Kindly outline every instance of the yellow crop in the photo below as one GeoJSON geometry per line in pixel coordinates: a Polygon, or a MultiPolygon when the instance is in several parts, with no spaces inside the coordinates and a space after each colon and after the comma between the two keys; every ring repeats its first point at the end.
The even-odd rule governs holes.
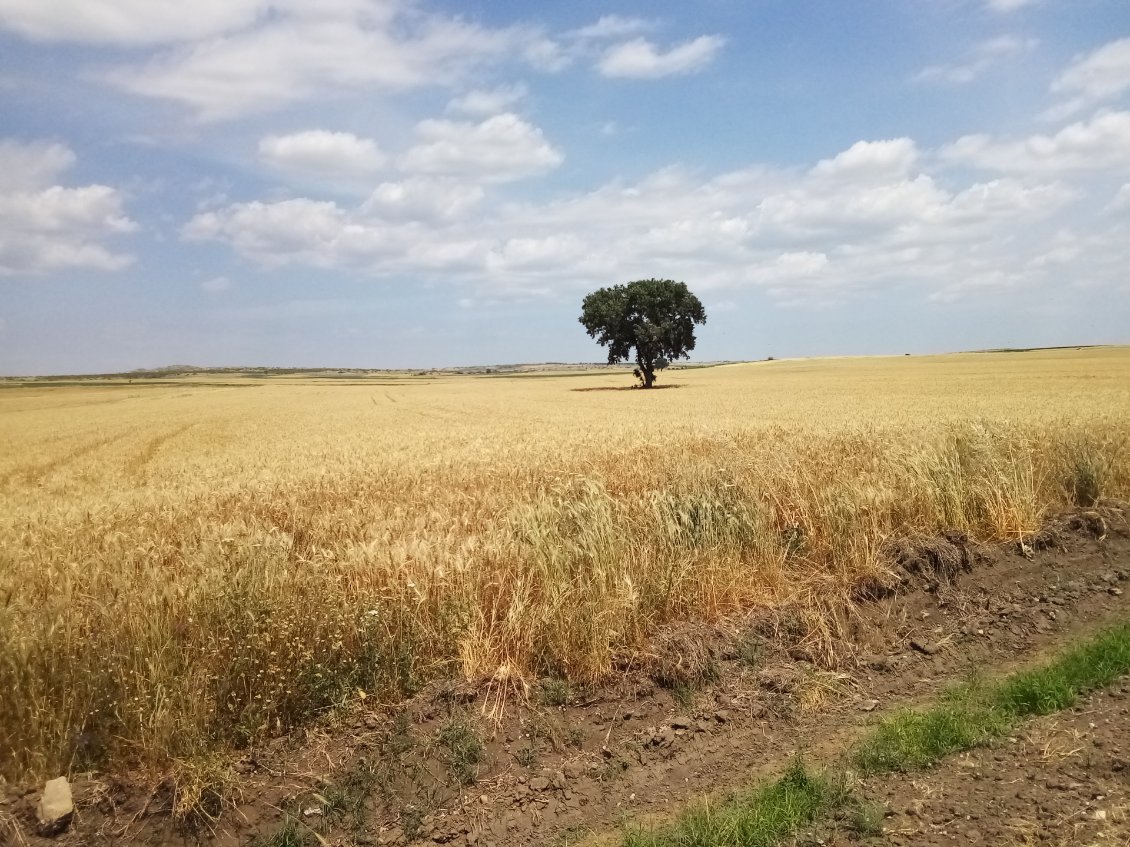
{"type": "Polygon", "coordinates": [[[120,383],[0,388],[0,767],[9,779],[81,766],[170,768],[293,727],[359,692],[397,698],[427,678],[446,673],[508,686],[545,672],[587,681],[602,677],[666,622],[719,616],[758,604],[802,609],[814,655],[831,662],[846,600],[861,578],[884,575],[883,540],[899,533],[959,528],[983,538],[1019,538],[1037,529],[1047,508],[1130,493],[1130,349],[1102,348],[945,356],[783,361],[664,372],[657,391],[580,390],[630,385],[627,373],[317,379],[200,377],[166,385],[120,383]]]}

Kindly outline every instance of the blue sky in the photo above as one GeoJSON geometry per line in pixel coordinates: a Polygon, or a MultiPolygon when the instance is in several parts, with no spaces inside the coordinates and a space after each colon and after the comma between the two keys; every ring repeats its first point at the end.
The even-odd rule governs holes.
{"type": "Polygon", "coordinates": [[[1125,0],[703,0],[699,2],[545,3],[375,0],[0,0],[0,374],[114,371],[167,364],[392,367],[602,359],[577,321],[583,295],[597,287],[654,276],[685,280],[708,307],[695,359],[945,351],[987,347],[1130,342],[1130,3],[1125,0]]]}

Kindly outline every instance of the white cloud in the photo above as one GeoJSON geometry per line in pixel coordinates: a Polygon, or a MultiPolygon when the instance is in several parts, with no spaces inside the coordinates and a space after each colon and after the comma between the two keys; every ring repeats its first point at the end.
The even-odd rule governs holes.
{"type": "Polygon", "coordinates": [[[653,79],[667,76],[693,73],[701,70],[713,60],[725,43],[723,38],[713,35],[705,35],[677,45],[664,52],[649,41],[639,38],[610,47],[598,62],[598,69],[603,76],[614,77],[653,79]]]}
{"type": "Polygon", "coordinates": [[[1104,208],[1105,212],[1117,214],[1122,214],[1130,211],[1130,182],[1123,184],[1115,195],[1108,204],[1104,208]]]}
{"type": "Polygon", "coordinates": [[[370,199],[354,208],[308,200],[238,204],[197,216],[186,229],[186,236],[227,242],[241,255],[263,264],[308,264],[376,275],[415,274],[469,286],[486,297],[542,295],[658,273],[691,280],[703,290],[758,286],[782,303],[831,302],[855,292],[905,285],[952,299],[978,287],[1022,284],[1039,272],[1016,258],[1045,247],[1037,235],[1040,224],[1077,195],[1059,182],[1028,182],[1009,178],[949,187],[942,175],[921,172],[927,160],[910,139],[861,142],[800,172],[753,167],[705,179],[678,168],[666,168],[633,185],[614,181],[592,191],[551,201],[498,204],[484,188],[466,203],[457,200],[468,184],[457,179],[432,183],[419,178],[381,185],[370,199]]]}
{"type": "Polygon", "coordinates": [[[586,243],[573,234],[538,237],[519,237],[507,239],[486,255],[486,269],[490,272],[504,272],[517,270],[544,269],[573,265],[581,259],[588,249],[586,243]]]}
{"type": "Polygon", "coordinates": [[[399,164],[404,171],[420,174],[456,175],[478,180],[503,182],[523,178],[556,168],[563,160],[563,155],[546,141],[541,130],[511,113],[502,113],[479,123],[442,120],[426,120],[418,124],[416,131],[422,141],[400,157],[399,164]]]}
{"type": "Polygon", "coordinates": [[[1008,59],[1030,52],[1039,45],[1038,39],[1026,38],[1010,35],[1003,35],[980,42],[968,57],[959,62],[951,64],[932,65],[925,68],[916,75],[915,80],[925,82],[939,82],[951,84],[964,84],[972,82],[993,67],[1008,59]]]}
{"type": "Polygon", "coordinates": [[[477,89],[469,91],[451,100],[448,104],[448,111],[475,116],[488,116],[507,111],[527,95],[527,87],[523,84],[519,83],[514,85],[502,86],[492,89],[477,89]]]}
{"type": "Polygon", "coordinates": [[[565,48],[557,42],[547,37],[538,36],[526,40],[525,45],[520,52],[522,57],[533,67],[546,73],[557,73],[570,66],[575,58],[574,52],[565,48]]]}
{"type": "Polygon", "coordinates": [[[10,140],[2,140],[0,147],[0,275],[30,275],[70,268],[118,270],[131,263],[133,257],[109,251],[102,242],[109,237],[134,231],[137,225],[124,214],[121,194],[116,189],[102,185],[90,185],[72,188],[54,184],[75,161],[74,153],[62,145],[50,143],[21,144],[10,140]]]}
{"type": "Polygon", "coordinates": [[[427,220],[456,218],[481,201],[485,193],[481,186],[447,178],[414,177],[402,181],[380,183],[362,207],[362,211],[378,217],[427,220]]]}
{"type": "Polygon", "coordinates": [[[116,68],[106,76],[111,83],[136,94],[175,101],[191,108],[201,120],[224,120],[255,112],[265,112],[310,99],[368,91],[399,91],[428,86],[457,84],[481,66],[528,54],[541,36],[528,26],[490,29],[458,19],[401,10],[403,3],[351,0],[328,4],[292,1],[273,4],[274,13],[252,26],[165,52],[142,64],[116,68]]]}
{"type": "Polygon", "coordinates": [[[1123,38],[1106,44],[1089,53],[1077,57],[1052,83],[1051,92],[1066,99],[1050,109],[1045,115],[1048,119],[1057,120],[1099,103],[1119,97],[1130,90],[1130,38],[1123,38]]]}
{"type": "Polygon", "coordinates": [[[994,12],[1004,14],[1010,13],[1036,4],[1040,0],[986,0],[986,4],[989,9],[994,12]]]}
{"type": "Polygon", "coordinates": [[[332,255],[350,236],[349,221],[335,203],[300,198],[273,203],[254,202],[235,204],[225,209],[196,215],[186,226],[183,235],[190,241],[227,240],[237,252],[255,259],[266,265],[277,265],[295,262],[321,267],[333,266],[332,255]]]}
{"type": "Polygon", "coordinates": [[[385,165],[387,158],[372,139],[361,138],[351,133],[310,130],[282,136],[273,135],[263,138],[259,143],[259,154],[264,161],[278,169],[319,176],[362,176],[374,173],[385,165]]]}
{"type": "Polygon", "coordinates": [[[1089,121],[1074,123],[1062,129],[1054,135],[1037,134],[1021,140],[1001,140],[982,134],[964,136],[941,151],[941,156],[948,161],[972,165],[983,169],[1025,173],[1097,170],[1130,167],[1130,112],[1102,112],[1089,121]]]}
{"type": "Polygon", "coordinates": [[[34,142],[26,144],[8,139],[0,139],[0,192],[36,189],[50,185],[77,162],[74,153],[65,145],[49,142],[34,142]]]}
{"type": "Polygon", "coordinates": [[[566,34],[579,39],[601,39],[620,38],[646,31],[654,28],[654,23],[644,19],[627,17],[613,14],[603,16],[594,23],[566,34]]]}
{"type": "Polygon", "coordinates": [[[860,141],[833,158],[820,161],[811,171],[813,175],[836,178],[845,177],[856,179],[870,176],[885,178],[907,175],[918,159],[918,152],[914,140],[904,137],[896,139],[879,141],[860,141]]]}
{"type": "Polygon", "coordinates": [[[137,45],[192,40],[213,35],[250,24],[273,5],[267,0],[197,0],[191,4],[176,0],[83,0],[77,3],[49,2],[42,0],[0,0],[0,27],[34,40],[137,45]]]}

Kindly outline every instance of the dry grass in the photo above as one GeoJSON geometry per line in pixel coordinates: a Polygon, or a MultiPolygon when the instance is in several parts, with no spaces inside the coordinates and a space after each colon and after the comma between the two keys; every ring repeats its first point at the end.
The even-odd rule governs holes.
{"type": "Polygon", "coordinates": [[[957,527],[984,538],[1020,537],[1037,529],[1045,509],[1075,499],[1130,495],[1130,350],[1077,351],[776,362],[685,371],[678,390],[657,392],[572,391],[622,383],[626,376],[382,378],[380,386],[291,379],[249,381],[242,387],[132,385],[3,389],[0,402],[0,770],[9,779],[86,767],[175,772],[188,795],[222,778],[215,753],[295,727],[361,692],[391,699],[442,673],[514,687],[537,672],[588,682],[610,672],[617,657],[643,647],[660,622],[719,616],[753,604],[797,607],[815,655],[830,660],[848,595],[860,578],[882,574],[881,544],[892,535],[957,527]]]}

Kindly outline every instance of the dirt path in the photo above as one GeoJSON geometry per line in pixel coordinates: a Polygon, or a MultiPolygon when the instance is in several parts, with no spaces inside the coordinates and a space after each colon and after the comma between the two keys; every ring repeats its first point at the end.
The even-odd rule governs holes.
{"type": "Polygon", "coordinates": [[[1028,723],[1001,744],[954,756],[931,770],[910,775],[892,775],[860,782],[855,788],[870,808],[865,820],[850,818],[824,825],[798,838],[798,844],[831,846],[864,843],[881,829],[884,844],[925,846],[962,844],[1011,845],[1130,845],[1130,685],[1119,685],[1092,696],[1076,708],[1028,723]]]}
{"type": "MultiPolygon", "coordinates": [[[[521,714],[511,708],[499,725],[490,721],[491,696],[450,686],[429,691],[403,708],[357,712],[341,727],[255,752],[238,763],[243,802],[194,836],[174,831],[168,820],[169,797],[122,784],[76,779],[77,821],[55,844],[243,844],[281,830],[290,810],[298,836],[316,830],[331,845],[434,843],[463,847],[557,845],[611,842],[625,821],[660,819],[697,796],[743,786],[759,776],[778,772],[799,751],[813,764],[833,759],[873,721],[894,708],[924,701],[974,671],[998,673],[1034,660],[1116,620],[1130,620],[1130,505],[1111,503],[1091,512],[1061,517],[1028,543],[980,550],[957,536],[907,546],[899,551],[906,582],[902,593],[863,604],[843,653],[853,657],[833,672],[807,662],[803,639],[789,640],[789,621],[755,616],[739,625],[672,633],[670,642],[681,655],[698,654],[716,680],[695,690],[663,688],[647,673],[628,670],[617,684],[601,691],[571,691],[548,685],[521,714]]],[[[1130,748],[1129,702],[1119,688],[1094,698],[1086,709],[1040,721],[1000,749],[976,751],[914,778],[875,779],[862,787],[866,796],[892,813],[884,823],[891,843],[1108,843],[1124,824],[1130,748]],[[1052,833],[1061,840],[1039,841],[1039,833],[1052,833]]],[[[49,843],[31,836],[35,794],[9,791],[0,812],[21,823],[28,845],[49,843]]],[[[830,829],[811,836],[830,844],[856,836],[830,829]]]]}

